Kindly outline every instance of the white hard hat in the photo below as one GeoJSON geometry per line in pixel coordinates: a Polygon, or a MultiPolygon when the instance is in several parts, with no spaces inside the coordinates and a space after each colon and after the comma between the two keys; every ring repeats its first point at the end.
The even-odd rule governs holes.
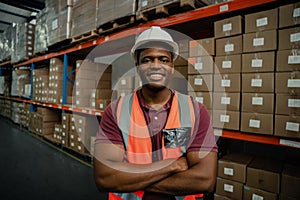
{"type": "Polygon", "coordinates": [[[172,47],[173,49],[174,56],[173,58],[174,60],[177,58],[179,50],[178,45],[173,39],[169,33],[163,30],[158,26],[153,26],[149,29],[148,29],[140,34],[136,40],[134,45],[131,50],[131,53],[134,59],[135,53],[135,52],[140,46],[149,42],[160,42],[165,43],[172,47]]]}

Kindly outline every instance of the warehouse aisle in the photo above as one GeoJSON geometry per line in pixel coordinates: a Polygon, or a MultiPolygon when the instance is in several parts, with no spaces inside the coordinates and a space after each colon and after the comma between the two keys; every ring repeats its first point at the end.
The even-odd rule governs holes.
{"type": "Polygon", "coordinates": [[[0,167],[1,171],[0,176],[0,198],[6,200],[17,200],[21,199],[42,200],[65,200],[69,199],[76,200],[105,200],[106,196],[98,192],[93,180],[93,172],[91,168],[71,158],[63,153],[56,150],[35,138],[26,132],[20,129],[15,125],[5,119],[0,117],[0,139],[1,143],[0,148],[0,159],[1,157],[0,167]]]}

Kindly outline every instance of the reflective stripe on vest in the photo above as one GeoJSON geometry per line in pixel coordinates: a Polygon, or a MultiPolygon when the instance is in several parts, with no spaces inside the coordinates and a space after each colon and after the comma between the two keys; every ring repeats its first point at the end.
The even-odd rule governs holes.
{"type": "MultiPolygon", "coordinates": [[[[138,97],[136,92],[133,93],[120,98],[117,110],[117,117],[118,125],[122,133],[125,147],[125,160],[130,163],[141,164],[148,164],[152,163],[152,144],[149,131],[147,125],[142,109],[139,103],[138,97]]],[[[185,127],[191,128],[191,134],[193,133],[195,118],[194,107],[190,97],[181,93],[175,92],[166,124],[164,128],[167,129],[171,129],[185,127]]],[[[165,148],[164,139],[162,137],[162,149],[163,159],[174,158],[178,158],[183,155],[186,151],[185,147],[165,148]]],[[[140,198],[135,194],[141,194],[141,198],[143,195],[143,191],[139,191],[136,193],[109,193],[109,200],[128,199],[138,200],[140,198]]],[[[176,200],[194,200],[197,195],[189,195],[187,196],[176,196],[176,200]]]]}

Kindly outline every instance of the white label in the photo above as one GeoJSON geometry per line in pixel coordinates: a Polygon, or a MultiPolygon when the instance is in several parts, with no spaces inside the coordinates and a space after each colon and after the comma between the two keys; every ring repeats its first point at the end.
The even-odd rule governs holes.
{"type": "Polygon", "coordinates": [[[65,144],[65,142],[66,141],[62,140],[62,144],[65,144]]]}
{"type": "Polygon", "coordinates": [[[58,19],[56,19],[52,21],[52,30],[54,30],[58,28],[58,19]]]}
{"type": "Polygon", "coordinates": [[[222,67],[223,69],[232,68],[232,61],[222,61],[222,67]]]}
{"type": "Polygon", "coordinates": [[[225,184],[224,185],[224,191],[231,192],[232,193],[234,188],[233,185],[225,184]]]}
{"type": "Polygon", "coordinates": [[[221,138],[222,134],[222,129],[214,129],[214,135],[216,136],[220,136],[221,138]]]}
{"type": "Polygon", "coordinates": [[[293,33],[295,34],[291,34],[290,37],[290,42],[296,42],[300,41],[300,33],[293,33]]]}
{"type": "Polygon", "coordinates": [[[232,30],[232,23],[227,23],[229,24],[224,24],[223,27],[223,32],[230,31],[232,30]]]}
{"type": "Polygon", "coordinates": [[[99,104],[99,108],[102,109],[104,108],[104,104],[100,103],[102,104],[99,104]]]}
{"type": "Polygon", "coordinates": [[[258,128],[260,128],[260,120],[256,120],[250,119],[249,123],[249,127],[258,128]]]}
{"type": "Polygon", "coordinates": [[[251,82],[251,87],[262,87],[262,79],[252,79],[251,82]]]}
{"type": "Polygon", "coordinates": [[[264,198],[263,197],[253,193],[252,198],[252,200],[263,200],[264,198]]]}
{"type": "Polygon", "coordinates": [[[195,68],[197,70],[202,70],[203,68],[203,63],[201,62],[199,63],[195,63],[194,69],[195,68]]]}
{"type": "Polygon", "coordinates": [[[74,135],[70,135],[71,139],[74,139],[74,135]]]}
{"type": "Polygon", "coordinates": [[[288,87],[289,88],[299,88],[300,86],[300,79],[288,79],[288,85],[287,83],[288,87]]]}
{"type": "Polygon", "coordinates": [[[226,168],[225,166],[224,171],[225,176],[226,175],[233,176],[234,174],[234,170],[231,168],[226,168]]]}
{"type": "Polygon", "coordinates": [[[81,150],[81,146],[78,146],[78,150],[81,150]]]}
{"type": "Polygon", "coordinates": [[[76,66],[77,66],[78,69],[81,65],[81,63],[79,61],[76,66]]]}
{"type": "Polygon", "coordinates": [[[195,78],[194,83],[194,85],[202,85],[203,83],[203,79],[201,78],[195,78]]]}
{"type": "Polygon", "coordinates": [[[255,68],[259,68],[263,66],[263,60],[261,59],[252,59],[251,66],[251,67],[255,68]]]}
{"type": "Polygon", "coordinates": [[[82,133],[82,128],[78,128],[78,132],[81,133],[82,133]]]}
{"type": "Polygon", "coordinates": [[[293,12],[293,17],[299,17],[300,15],[300,8],[295,8],[293,12]]]}
{"type": "Polygon", "coordinates": [[[79,123],[82,124],[83,123],[82,119],[79,119],[79,123]]]}
{"type": "Polygon", "coordinates": [[[229,52],[234,51],[234,44],[226,44],[225,47],[225,52],[229,52]]]}
{"type": "Polygon", "coordinates": [[[79,96],[80,95],[80,91],[76,91],[76,96],[79,96]]]}
{"type": "Polygon", "coordinates": [[[231,122],[230,121],[230,116],[228,115],[220,115],[220,122],[227,123],[231,122]]]}
{"type": "Polygon", "coordinates": [[[66,133],[64,132],[62,132],[62,136],[65,137],[66,135],[66,133]]]}
{"type": "Polygon", "coordinates": [[[252,97],[252,105],[263,105],[263,97],[252,97]]]}
{"type": "Polygon", "coordinates": [[[229,105],[231,100],[231,98],[229,97],[222,97],[221,100],[221,104],[224,105],[229,105]]]}
{"type": "Polygon", "coordinates": [[[121,85],[126,85],[126,80],[124,79],[121,80],[121,85]]]}
{"type": "Polygon", "coordinates": [[[258,19],[256,21],[256,26],[259,27],[263,26],[268,25],[268,18],[266,17],[258,19]]]}
{"type": "Polygon", "coordinates": [[[71,141],[71,146],[74,147],[76,145],[72,142],[71,141]]]}
{"type": "Polygon", "coordinates": [[[295,141],[286,140],[282,139],[281,138],[279,144],[280,142],[280,144],[293,147],[300,148],[300,143],[295,141]]]}
{"type": "Polygon", "coordinates": [[[221,86],[224,87],[230,87],[231,85],[231,80],[221,80],[221,86]]]}
{"type": "Polygon", "coordinates": [[[288,59],[288,64],[300,64],[300,56],[289,56],[288,59]]]}
{"type": "Polygon", "coordinates": [[[254,39],[253,40],[253,46],[256,46],[254,47],[259,46],[263,46],[264,44],[264,38],[256,38],[254,39]]]}
{"type": "Polygon", "coordinates": [[[287,122],[286,123],[286,130],[290,131],[299,132],[299,123],[287,122]]]}
{"type": "Polygon", "coordinates": [[[202,97],[197,97],[195,98],[197,102],[199,102],[203,104],[204,100],[204,98],[202,97]]]}
{"type": "Polygon", "coordinates": [[[300,99],[288,99],[288,107],[293,108],[299,108],[300,106],[300,99]]]}
{"type": "Polygon", "coordinates": [[[229,10],[229,8],[228,4],[227,4],[220,6],[219,10],[220,12],[224,12],[229,10]]]}
{"type": "Polygon", "coordinates": [[[81,138],[79,136],[78,138],[78,142],[81,142],[81,138]]]}
{"type": "Polygon", "coordinates": [[[142,1],[142,7],[144,7],[148,5],[148,1],[142,1]]]}

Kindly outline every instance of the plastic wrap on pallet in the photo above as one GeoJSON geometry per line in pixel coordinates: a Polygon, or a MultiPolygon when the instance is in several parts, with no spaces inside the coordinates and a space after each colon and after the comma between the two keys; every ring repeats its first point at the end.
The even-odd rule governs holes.
{"type": "Polygon", "coordinates": [[[99,27],[104,24],[127,16],[132,16],[136,14],[136,9],[137,5],[136,4],[136,0],[126,0],[122,1],[114,0],[98,0],[97,21],[97,27],[99,27]]]}
{"type": "Polygon", "coordinates": [[[29,70],[14,70],[12,73],[12,77],[11,92],[11,96],[16,96],[20,97],[24,96],[25,92],[25,86],[26,84],[30,84],[30,74],[29,70]]]}
{"type": "Polygon", "coordinates": [[[13,36],[15,36],[15,32],[16,30],[13,26],[9,26],[4,32],[0,34],[0,61],[9,60],[11,59],[11,56],[13,51],[12,42],[13,36]]]}
{"type": "Polygon", "coordinates": [[[10,77],[8,76],[0,76],[0,94],[5,96],[9,96],[10,86],[10,77]]]}
{"type": "Polygon", "coordinates": [[[72,38],[86,33],[90,31],[96,30],[97,26],[96,22],[97,18],[97,4],[98,0],[75,0],[73,1],[72,14],[72,38]]]}
{"type": "Polygon", "coordinates": [[[60,1],[54,0],[46,0],[45,3],[47,11],[47,18],[46,25],[47,23],[49,42],[49,46],[60,42],[70,38],[71,37],[70,33],[71,27],[71,23],[68,19],[68,15],[70,15],[71,9],[68,9],[68,0],[58,0],[60,1]]]}
{"type": "Polygon", "coordinates": [[[36,19],[35,37],[34,42],[34,54],[46,52],[49,43],[48,32],[48,28],[46,23],[47,21],[47,9],[43,9],[37,14],[36,19]]]}
{"type": "Polygon", "coordinates": [[[21,61],[30,57],[33,56],[34,46],[34,34],[35,24],[29,23],[17,23],[16,26],[16,34],[14,38],[13,39],[13,43],[14,51],[12,52],[12,56],[11,60],[13,64],[14,63],[21,61]]]}

